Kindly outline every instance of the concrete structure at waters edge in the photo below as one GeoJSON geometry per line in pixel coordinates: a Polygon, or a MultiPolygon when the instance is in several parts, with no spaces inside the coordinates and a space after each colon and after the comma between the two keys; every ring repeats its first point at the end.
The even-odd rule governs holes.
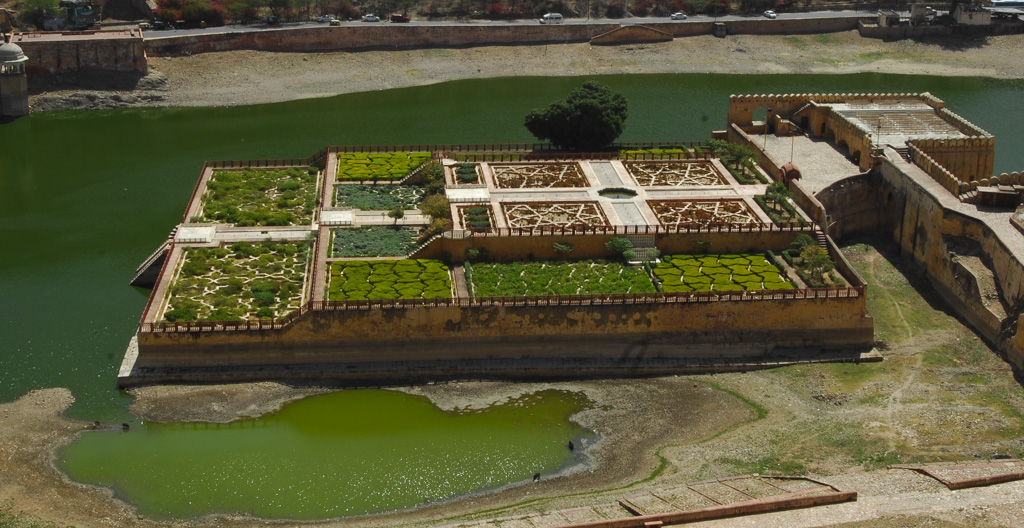
{"type": "Polygon", "coordinates": [[[29,113],[26,65],[28,58],[23,52],[22,47],[5,40],[0,46],[0,117],[19,117],[29,113]]]}
{"type": "Polygon", "coordinates": [[[797,201],[837,239],[870,234],[886,234],[898,244],[901,253],[921,268],[951,307],[1018,368],[1024,368],[1024,237],[1015,210],[1024,195],[1024,182],[1019,173],[992,175],[995,137],[944,108],[944,103],[928,93],[920,94],[801,94],[732,96],[729,109],[730,128],[721,134],[758,150],[764,167],[776,171],[790,161],[800,168],[802,178],[791,183],[797,201]],[[754,111],[767,113],[767,122],[753,119],[754,111]]]}

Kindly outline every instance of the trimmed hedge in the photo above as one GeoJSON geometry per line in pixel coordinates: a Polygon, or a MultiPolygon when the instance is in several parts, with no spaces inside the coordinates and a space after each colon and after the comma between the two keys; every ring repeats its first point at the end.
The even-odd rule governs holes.
{"type": "Polygon", "coordinates": [[[476,296],[563,295],[576,295],[622,293],[647,293],[656,291],[650,277],[643,268],[605,260],[552,260],[539,262],[525,262],[479,263],[473,264],[472,281],[472,290],[476,296]]]}
{"type": "Polygon", "coordinates": [[[388,211],[398,207],[406,210],[415,208],[424,194],[423,188],[419,186],[386,184],[382,185],[347,184],[335,186],[336,196],[336,206],[341,207],[350,207],[360,210],[388,211]]]}
{"type": "Polygon", "coordinates": [[[451,279],[449,269],[442,261],[430,259],[404,259],[402,260],[370,261],[336,261],[331,264],[327,295],[328,300],[408,299],[429,298],[452,298],[451,279]]]}
{"type": "Polygon", "coordinates": [[[339,165],[337,179],[342,180],[357,180],[361,181],[402,179],[415,169],[430,159],[430,153],[424,152],[395,152],[393,153],[342,153],[338,155],[339,165]]]}
{"type": "Polygon", "coordinates": [[[667,256],[653,267],[654,276],[661,281],[661,286],[665,292],[762,290],[781,289],[794,289],[793,284],[762,254],[705,254],[703,255],[675,255],[667,256]]]}

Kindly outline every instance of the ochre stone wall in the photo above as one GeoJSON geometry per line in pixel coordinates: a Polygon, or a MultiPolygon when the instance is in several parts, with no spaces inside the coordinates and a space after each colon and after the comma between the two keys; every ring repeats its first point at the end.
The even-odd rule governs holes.
{"type": "Polygon", "coordinates": [[[617,359],[643,352],[651,358],[717,357],[726,350],[738,357],[757,357],[778,349],[830,349],[869,348],[873,342],[873,322],[866,314],[865,296],[852,298],[628,304],[584,306],[514,306],[446,307],[308,312],[286,328],[274,331],[244,331],[160,333],[140,333],[138,367],[191,367],[433,360],[570,359],[617,359]],[[711,345],[723,345],[722,352],[716,353],[711,345]]]}
{"type": "MultiPolygon", "coordinates": [[[[994,168],[994,156],[995,138],[981,130],[982,135],[956,139],[918,139],[910,141],[913,145],[960,181],[969,182],[992,176],[994,168]]],[[[963,123],[962,119],[947,119],[952,123],[963,123]]],[[[950,114],[939,112],[946,117],[950,114]]],[[[948,185],[952,187],[951,181],[948,185]]]]}
{"type": "MultiPolygon", "coordinates": [[[[244,49],[266,51],[303,52],[370,48],[437,47],[572,42],[584,42],[624,26],[617,23],[600,23],[547,25],[524,23],[504,25],[493,24],[445,26],[375,25],[346,24],[342,26],[273,30],[250,33],[219,33],[196,36],[174,36],[151,38],[146,41],[146,51],[154,56],[164,56],[244,49]]],[[[777,20],[757,19],[725,22],[729,34],[804,34],[856,30],[858,17],[829,19],[777,20]]],[[[680,23],[667,21],[643,24],[649,27],[678,37],[711,34],[713,22],[694,22],[680,23]]]]}
{"type": "MultiPolygon", "coordinates": [[[[519,260],[609,258],[605,243],[615,235],[533,235],[508,237],[474,237],[463,239],[438,238],[414,254],[413,258],[443,258],[446,252],[455,261],[462,261],[467,248],[486,249],[496,261],[519,260]],[[557,254],[552,247],[557,242],[574,244],[574,250],[568,255],[557,254]]],[[[656,246],[663,254],[706,253],[723,253],[762,252],[769,249],[777,251],[789,247],[798,234],[806,231],[755,231],[743,231],[712,231],[696,233],[662,234],[655,236],[656,246]]]]}
{"type": "Polygon", "coordinates": [[[970,272],[952,262],[953,251],[946,244],[947,237],[960,237],[974,241],[978,246],[982,259],[990,268],[1000,295],[1008,307],[1018,306],[1024,298],[1024,266],[986,224],[950,209],[958,202],[952,197],[944,194],[938,197],[929,192],[919,183],[908,177],[891,161],[883,159],[879,166],[879,174],[882,179],[882,218],[904,255],[923,268],[940,293],[956,312],[969,321],[976,330],[1006,353],[1008,358],[1019,368],[1024,368],[1024,319],[1017,321],[1018,314],[1011,313],[1008,319],[1004,320],[987,308],[976,292],[976,278],[967,276],[970,272]],[[1003,332],[1005,327],[1017,329],[1015,337],[1003,332]]]}
{"type": "Polygon", "coordinates": [[[101,33],[94,38],[84,38],[63,40],[21,35],[17,43],[31,59],[25,64],[28,75],[62,74],[89,71],[133,72],[145,75],[148,71],[148,64],[144,42],[140,34],[134,38],[121,37],[104,39],[101,33]]]}

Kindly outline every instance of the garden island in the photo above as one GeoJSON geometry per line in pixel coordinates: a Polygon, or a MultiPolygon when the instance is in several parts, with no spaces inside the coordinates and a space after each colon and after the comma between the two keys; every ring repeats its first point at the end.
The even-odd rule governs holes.
{"type": "Polygon", "coordinates": [[[207,162],[179,226],[140,269],[135,283],[154,286],[136,336],[132,338],[118,379],[122,386],[162,382],[277,379],[331,381],[355,385],[459,379],[538,379],[748,369],[802,361],[875,359],[872,320],[866,313],[866,287],[831,238],[892,227],[942,285],[951,263],[935,252],[966,254],[946,290],[981,328],[1005,329],[998,305],[980,294],[1021,273],[1019,261],[966,234],[993,228],[965,213],[941,223],[930,220],[950,200],[967,208],[981,200],[1007,202],[1014,175],[990,182],[994,138],[944,108],[943,102],[927,94],[801,95],[732,97],[728,128],[707,142],[623,144],[589,153],[559,151],[546,144],[363,146],[328,147],[305,159],[207,162]],[[992,272],[991,261],[1008,271],[992,272]]]}

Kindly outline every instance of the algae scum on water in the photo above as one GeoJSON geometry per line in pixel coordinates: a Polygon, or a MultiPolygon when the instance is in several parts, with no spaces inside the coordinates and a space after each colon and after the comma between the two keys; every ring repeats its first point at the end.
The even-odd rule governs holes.
{"type": "Polygon", "coordinates": [[[550,475],[578,462],[579,451],[569,451],[568,443],[592,434],[568,420],[571,415],[589,406],[589,401],[580,394],[552,390],[526,395],[477,411],[443,412],[424,397],[386,390],[350,390],[309,398],[264,417],[221,424],[195,423],[141,424],[128,431],[90,432],[61,452],[59,466],[76,481],[112,487],[117,495],[137,507],[142,515],[158,519],[192,518],[214,513],[247,514],[262,518],[317,519],[388,511],[437,502],[530,479],[534,473],[550,475]]]}

